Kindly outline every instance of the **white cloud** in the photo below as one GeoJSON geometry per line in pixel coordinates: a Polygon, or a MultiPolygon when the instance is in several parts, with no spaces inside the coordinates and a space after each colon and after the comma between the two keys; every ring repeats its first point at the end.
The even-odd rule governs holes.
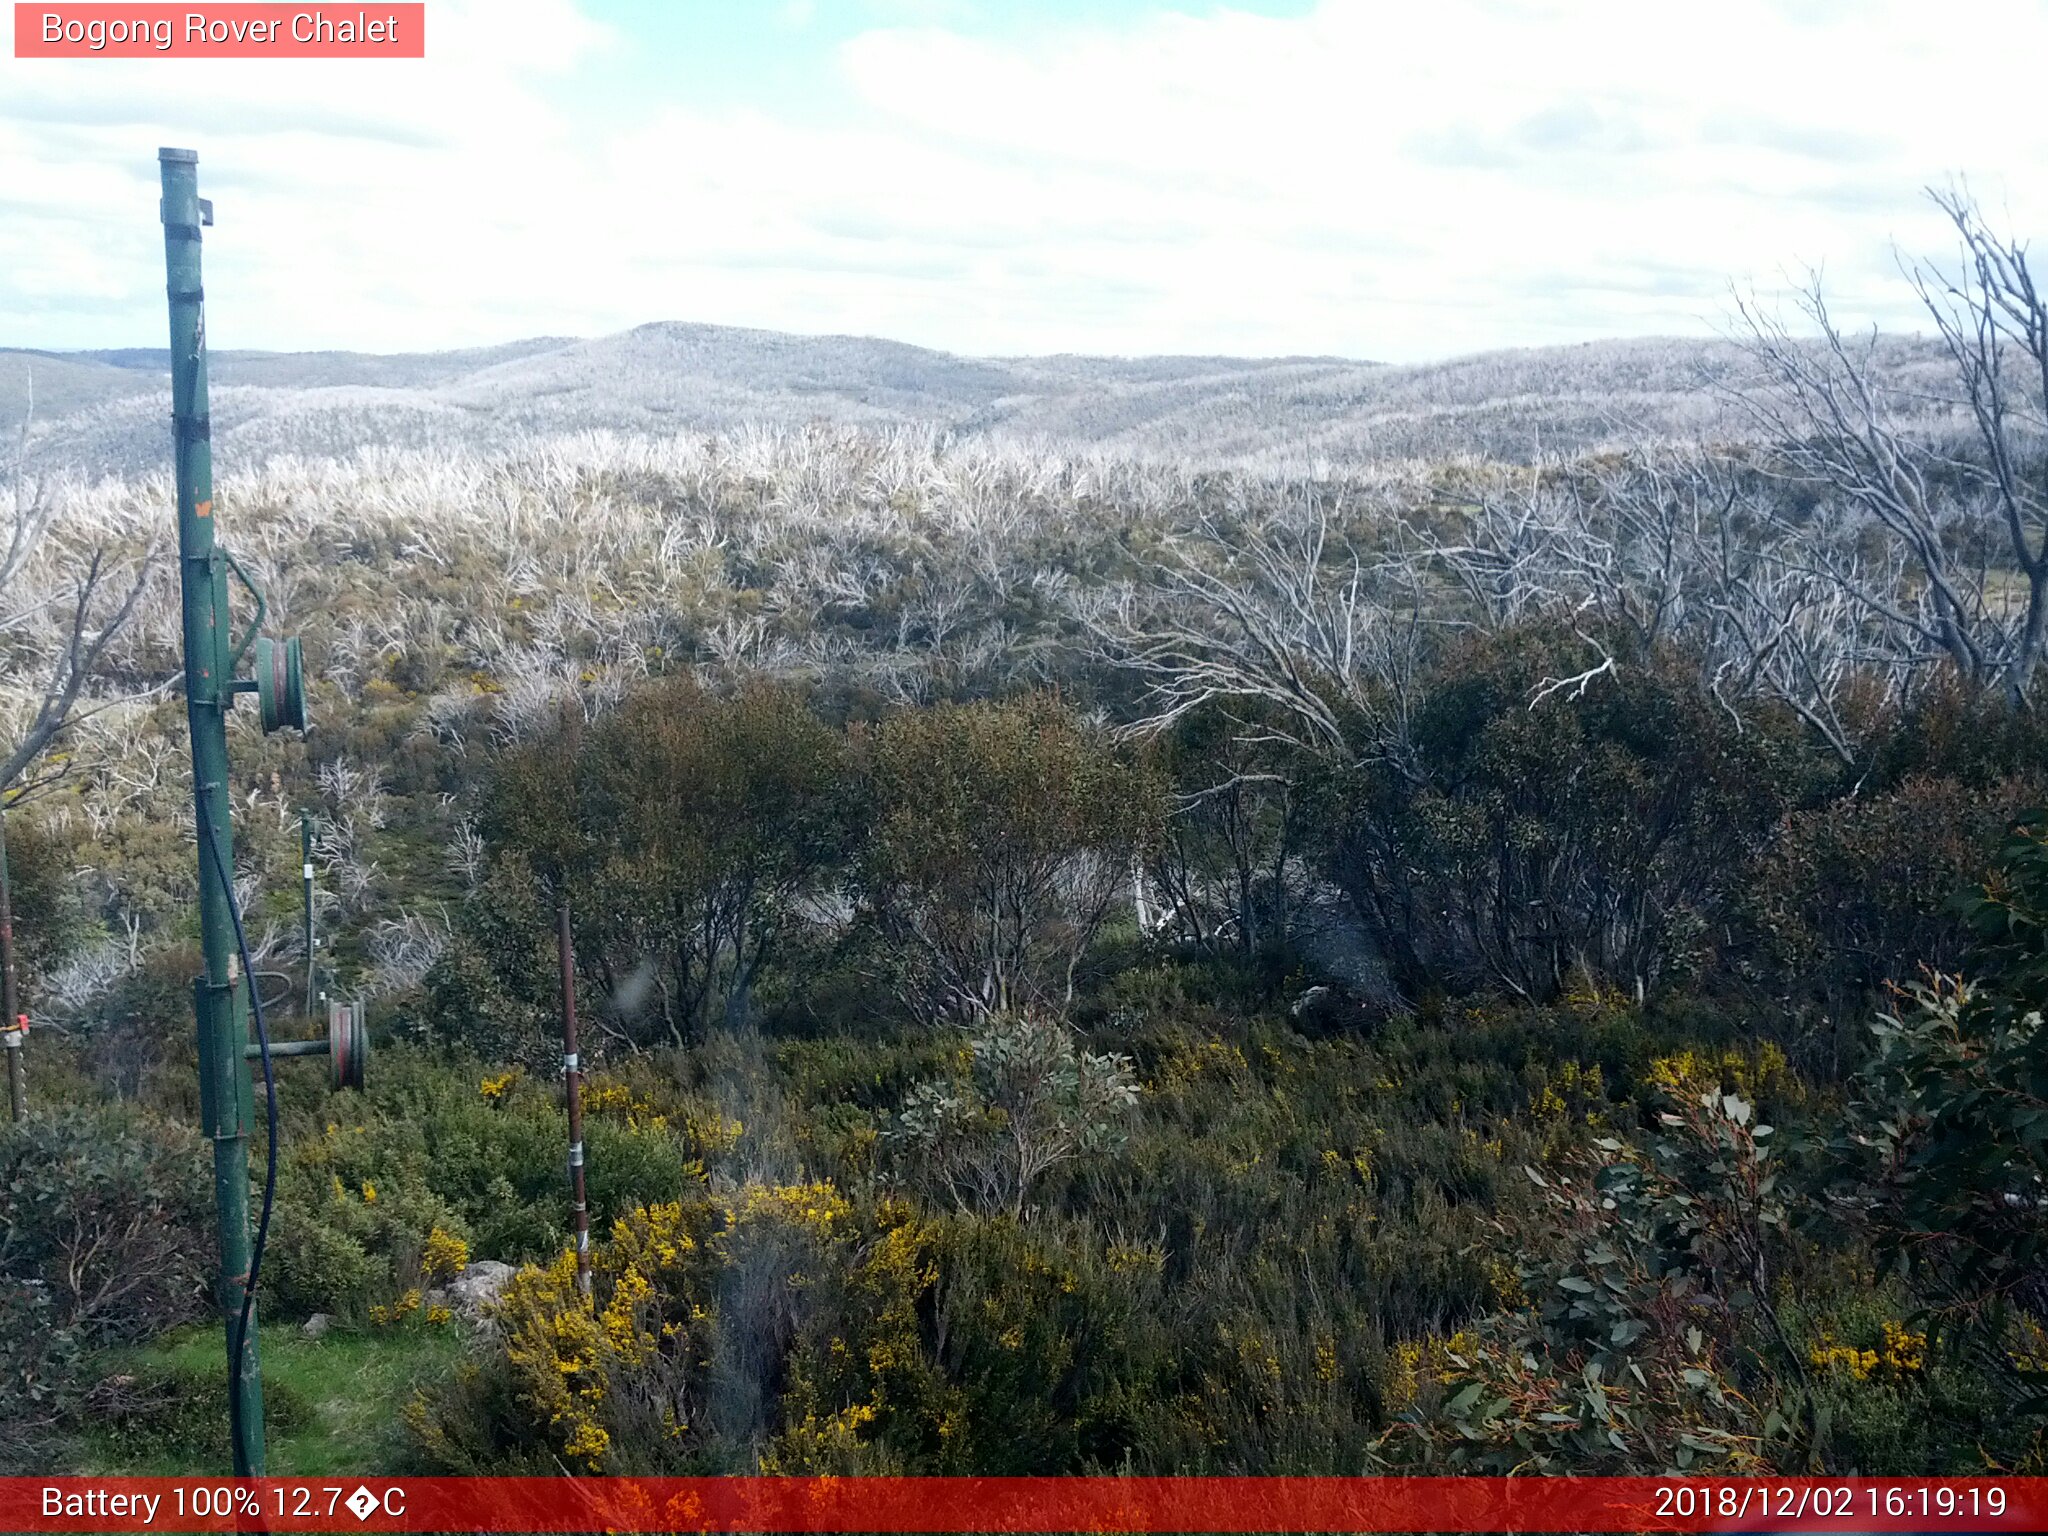
{"type": "Polygon", "coordinates": [[[1960,171],[2021,229],[2048,216],[2029,178],[2048,145],[2025,75],[2048,44],[2048,10],[2024,0],[1842,5],[1741,0],[1683,9],[1599,0],[1330,0],[1303,18],[1160,13],[1118,25],[1053,26],[998,44],[947,18],[856,35],[831,60],[849,105],[828,122],[805,103],[652,106],[621,127],[563,86],[562,68],[634,47],[557,0],[434,1],[429,61],[385,64],[7,63],[0,109],[0,339],[38,343],[153,341],[159,325],[152,148],[192,140],[223,215],[208,252],[215,335],[256,345],[412,348],[677,318],[881,334],[962,350],[1329,352],[1399,358],[1615,334],[1703,329],[1722,312],[1724,283],[1823,260],[1847,313],[1904,325],[1914,318],[1890,252],[1947,249],[1919,187],[1960,171]]]}

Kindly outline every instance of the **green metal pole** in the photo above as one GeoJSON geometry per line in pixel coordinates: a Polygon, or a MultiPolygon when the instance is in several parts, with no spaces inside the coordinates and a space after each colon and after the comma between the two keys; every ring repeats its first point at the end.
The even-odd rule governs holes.
{"type": "Polygon", "coordinates": [[[196,191],[196,151],[167,148],[159,151],[169,311],[174,443],[187,707],[192,749],[197,835],[215,846],[198,850],[199,894],[204,971],[195,988],[204,1129],[213,1141],[220,1266],[216,1295],[227,1328],[236,1476],[260,1475],[264,1469],[262,1394],[253,1313],[239,1361],[234,1349],[251,1259],[249,1133],[252,1115],[246,1004],[235,969],[235,945],[225,875],[233,870],[225,713],[233,702],[226,563],[215,545],[200,228],[212,218],[196,191]]]}

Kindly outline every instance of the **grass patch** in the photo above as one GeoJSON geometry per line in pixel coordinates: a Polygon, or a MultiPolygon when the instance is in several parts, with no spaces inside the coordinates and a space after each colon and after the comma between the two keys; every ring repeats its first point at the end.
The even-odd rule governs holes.
{"type": "MultiPolygon", "coordinates": [[[[419,1326],[370,1331],[334,1331],[316,1341],[293,1324],[261,1328],[260,1347],[265,1386],[267,1472],[282,1477],[393,1471],[405,1453],[401,1428],[403,1408],[416,1390],[451,1373],[465,1351],[468,1335],[460,1326],[419,1326]]],[[[96,1415],[81,1435],[80,1458],[91,1472],[110,1475],[177,1475],[225,1467],[228,1451],[224,1345],[218,1326],[180,1328],[148,1345],[111,1352],[102,1360],[102,1378],[131,1378],[111,1395],[117,1411],[96,1415]]]]}

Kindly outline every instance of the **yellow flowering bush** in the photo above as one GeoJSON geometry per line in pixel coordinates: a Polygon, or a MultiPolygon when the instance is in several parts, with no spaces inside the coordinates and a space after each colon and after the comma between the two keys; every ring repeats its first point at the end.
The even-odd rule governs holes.
{"type": "Polygon", "coordinates": [[[464,1239],[436,1225],[429,1233],[422,1250],[421,1265],[423,1274],[433,1280],[450,1279],[467,1269],[470,1257],[468,1244],[464,1239]]]}
{"type": "Polygon", "coordinates": [[[787,1426],[771,1447],[762,1454],[761,1469],[765,1476],[815,1475],[825,1469],[860,1463],[864,1449],[859,1432],[876,1419],[878,1411],[873,1403],[854,1403],[821,1417],[815,1409],[807,1409],[800,1420],[787,1426]]]}
{"type": "Polygon", "coordinates": [[[680,1284],[685,1265],[701,1250],[716,1212],[707,1201],[667,1202],[638,1206],[615,1221],[607,1247],[599,1254],[599,1262],[611,1273],[634,1271],[669,1284],[680,1284]]]}
{"type": "Polygon", "coordinates": [[[631,1091],[625,1084],[586,1079],[581,1088],[582,1106],[585,1112],[591,1114],[624,1113],[634,1106],[635,1100],[631,1091]]]}
{"type": "MultiPolygon", "coordinates": [[[[924,1429],[941,1429],[949,1409],[957,1420],[958,1405],[934,1388],[934,1373],[921,1342],[918,1306],[937,1280],[939,1270],[930,1250],[932,1234],[903,1201],[883,1200],[874,1214],[880,1230],[852,1258],[837,1311],[859,1332],[855,1340],[836,1333],[791,1356],[791,1380],[784,1402],[785,1427],[762,1456],[762,1471],[779,1475],[902,1471],[870,1437],[884,1420],[897,1419],[924,1429]]],[[[835,1212],[833,1221],[844,1225],[847,1213],[835,1212]]]]}
{"type": "Polygon", "coordinates": [[[1687,1048],[1652,1060],[1647,1075],[1651,1085],[1674,1098],[1691,1101],[1704,1093],[1729,1087],[1738,1095],[1752,1100],[1765,1095],[1774,1095],[1795,1102],[1805,1098],[1804,1089],[1780,1046],[1766,1040],[1747,1052],[1731,1047],[1718,1052],[1687,1048]]]}
{"type": "Polygon", "coordinates": [[[757,1184],[746,1185],[739,1199],[724,1205],[728,1234],[754,1223],[775,1222],[829,1236],[835,1222],[843,1223],[850,1213],[846,1200],[829,1181],[774,1186],[757,1184]]]}
{"type": "Polygon", "coordinates": [[[608,1345],[605,1330],[579,1293],[575,1253],[565,1250],[546,1266],[526,1266],[509,1281],[493,1307],[515,1383],[528,1406],[556,1438],[562,1452],[592,1471],[600,1470],[610,1441],[600,1418],[608,1389],[608,1345]]]}
{"type": "Polygon", "coordinates": [[[1907,1329],[1902,1323],[1888,1319],[1882,1324],[1883,1342],[1882,1359],[1887,1368],[1900,1373],[1918,1372],[1924,1367],[1927,1337],[1924,1332],[1907,1329]]]}
{"type": "MultiPolygon", "coordinates": [[[[706,1388],[707,1351],[718,1326],[718,1301],[736,1270],[751,1264],[789,1291],[838,1266],[822,1262],[823,1248],[850,1236],[851,1206],[828,1180],[779,1185],[749,1184],[722,1200],[700,1199],[638,1205],[620,1217],[593,1254],[593,1295],[587,1299],[577,1289],[575,1255],[567,1250],[546,1266],[528,1266],[510,1282],[494,1308],[513,1380],[557,1454],[589,1471],[609,1471],[618,1445],[661,1446],[684,1438],[706,1388]]],[[[806,1432],[827,1442],[850,1433],[865,1420],[821,1409],[806,1432]]],[[[770,1295],[764,1314],[773,1330],[789,1331],[788,1308],[770,1295]]]]}
{"type": "Polygon", "coordinates": [[[676,1096],[672,1085],[644,1081],[637,1083],[611,1077],[586,1077],[582,1089],[582,1103],[585,1114],[615,1120],[632,1129],[679,1131],[692,1156],[701,1160],[724,1153],[737,1143],[743,1131],[743,1123],[694,1096],[676,1096]]]}
{"type": "Polygon", "coordinates": [[[1846,1374],[1854,1380],[1866,1380],[1877,1367],[1879,1357],[1876,1351],[1826,1341],[1815,1344],[1809,1351],[1809,1363],[1819,1369],[1846,1374]]]}
{"type": "Polygon", "coordinates": [[[1926,1333],[1908,1329],[1904,1324],[1888,1318],[1881,1322],[1881,1338],[1877,1347],[1859,1347],[1839,1342],[1831,1333],[1824,1331],[1818,1341],[1809,1348],[1808,1363],[1823,1371],[1844,1375],[1855,1381],[1866,1381],[1881,1369],[1895,1377],[1916,1374],[1925,1367],[1926,1333]]]}
{"type": "Polygon", "coordinates": [[[1387,1371],[1383,1385],[1383,1403],[1388,1414],[1397,1414],[1415,1406],[1428,1388],[1449,1378],[1455,1371],[1464,1369],[1470,1356],[1478,1351],[1478,1337],[1469,1331],[1459,1331],[1447,1337],[1432,1334],[1395,1344],[1388,1352],[1387,1371]]]}
{"type": "Polygon", "coordinates": [[[1179,1045],[1160,1068],[1155,1085],[1161,1091],[1175,1091],[1201,1080],[1220,1077],[1227,1082],[1239,1082],[1249,1076],[1250,1069],[1240,1048],[1217,1039],[1210,1039],[1203,1042],[1179,1045]]]}
{"type": "Polygon", "coordinates": [[[744,1130],[742,1122],[713,1107],[692,1104],[685,1106],[682,1116],[686,1139],[692,1144],[698,1157],[711,1158],[728,1151],[737,1144],[744,1130]]]}
{"type": "Polygon", "coordinates": [[[386,1326],[403,1322],[421,1309],[421,1292],[415,1287],[407,1290],[395,1301],[389,1305],[373,1305],[370,1309],[370,1319],[374,1325],[386,1326]]]}

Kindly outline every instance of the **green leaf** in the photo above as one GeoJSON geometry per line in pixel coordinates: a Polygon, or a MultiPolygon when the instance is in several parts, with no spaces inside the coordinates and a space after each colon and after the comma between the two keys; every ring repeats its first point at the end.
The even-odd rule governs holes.
{"type": "Polygon", "coordinates": [[[1478,1401],[1484,1390],[1484,1384],[1479,1382],[1471,1382],[1456,1393],[1445,1405],[1445,1412],[1452,1417],[1461,1417],[1468,1413],[1478,1401]]]}

